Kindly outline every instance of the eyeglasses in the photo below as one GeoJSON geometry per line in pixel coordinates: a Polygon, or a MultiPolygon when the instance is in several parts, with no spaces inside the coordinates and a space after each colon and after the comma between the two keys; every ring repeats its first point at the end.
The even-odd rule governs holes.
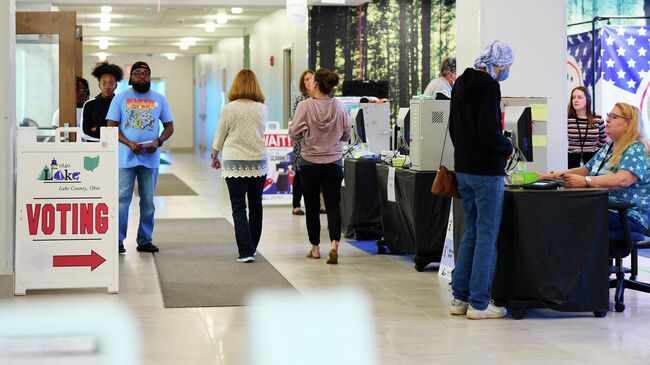
{"type": "Polygon", "coordinates": [[[609,112],[611,113],[607,113],[606,115],[608,119],[622,119],[627,120],[630,118],[626,118],[617,114],[613,113],[609,112]]]}
{"type": "Polygon", "coordinates": [[[130,74],[137,77],[148,77],[150,76],[150,72],[149,71],[145,71],[141,72],[139,71],[135,71],[130,74]]]}

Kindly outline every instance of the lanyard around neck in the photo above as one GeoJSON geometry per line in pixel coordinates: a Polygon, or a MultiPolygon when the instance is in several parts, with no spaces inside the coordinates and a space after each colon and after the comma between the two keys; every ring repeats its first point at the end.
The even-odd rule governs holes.
{"type": "Polygon", "coordinates": [[[613,146],[613,144],[612,142],[609,146],[609,147],[605,156],[601,162],[595,175],[597,176],[600,171],[605,163],[606,162],[612,157],[608,155],[611,151],[613,146]]]}

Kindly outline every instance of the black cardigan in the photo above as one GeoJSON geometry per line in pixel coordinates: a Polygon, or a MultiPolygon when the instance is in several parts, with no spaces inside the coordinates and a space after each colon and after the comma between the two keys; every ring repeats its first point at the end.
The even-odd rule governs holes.
{"type": "Polygon", "coordinates": [[[113,97],[106,99],[99,94],[93,99],[85,103],[83,109],[83,130],[86,135],[97,138],[100,138],[100,128],[107,126],[106,117],[108,111],[113,97]]]}

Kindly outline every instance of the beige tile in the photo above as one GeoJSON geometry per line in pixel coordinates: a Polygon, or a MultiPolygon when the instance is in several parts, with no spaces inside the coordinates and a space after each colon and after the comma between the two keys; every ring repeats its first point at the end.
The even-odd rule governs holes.
{"type": "MultiPolygon", "coordinates": [[[[324,260],[311,260],[304,257],[309,249],[304,217],[290,215],[290,207],[264,207],[264,228],[259,252],[301,292],[346,287],[361,289],[370,299],[375,322],[373,326],[379,365],[446,363],[453,364],[538,364],[561,363],[580,364],[611,363],[650,364],[650,348],[646,344],[650,329],[650,294],[627,291],[625,296],[627,308],[624,313],[609,312],[606,318],[596,318],[590,313],[560,313],[549,310],[528,310],[524,320],[504,319],[472,322],[463,316],[449,316],[448,309],[451,296],[448,281],[438,279],[436,271],[416,272],[410,256],[367,254],[344,241],[341,246],[340,265],[327,265],[324,260]]],[[[110,295],[103,290],[36,291],[24,297],[1,298],[0,302],[18,305],[27,302],[79,298],[121,303],[131,310],[142,334],[141,352],[145,364],[246,364],[246,357],[252,346],[247,341],[247,307],[164,309],[153,256],[136,252],[134,238],[137,230],[138,210],[136,197],[132,204],[129,235],[126,241],[127,254],[120,257],[120,294],[110,295]]],[[[208,167],[208,160],[198,154],[173,154],[174,164],[161,167],[161,172],[175,173],[200,195],[196,196],[156,197],[156,218],[197,218],[224,217],[232,222],[227,190],[218,173],[208,167]]],[[[321,253],[325,258],[328,250],[326,216],[322,216],[321,253]]],[[[641,279],[650,281],[650,259],[641,258],[641,279]]],[[[324,338],[316,347],[321,350],[337,340],[324,338]]]]}

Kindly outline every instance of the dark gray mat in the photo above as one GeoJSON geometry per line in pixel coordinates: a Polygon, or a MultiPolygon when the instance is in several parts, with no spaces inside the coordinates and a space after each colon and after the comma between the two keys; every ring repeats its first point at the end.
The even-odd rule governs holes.
{"type": "MultiPolygon", "coordinates": [[[[164,173],[158,175],[154,196],[167,196],[190,195],[199,195],[184,182],[175,175],[170,173],[164,173]]],[[[136,196],[138,193],[137,182],[134,189],[136,196]]]]}
{"type": "Polygon", "coordinates": [[[228,221],[222,218],[210,219],[157,219],[155,223],[154,241],[160,248],[160,252],[154,254],[165,308],[238,306],[245,305],[246,296],[255,290],[275,288],[285,289],[294,287],[258,252],[255,263],[244,264],[236,261],[238,256],[233,227],[228,221]]]}

